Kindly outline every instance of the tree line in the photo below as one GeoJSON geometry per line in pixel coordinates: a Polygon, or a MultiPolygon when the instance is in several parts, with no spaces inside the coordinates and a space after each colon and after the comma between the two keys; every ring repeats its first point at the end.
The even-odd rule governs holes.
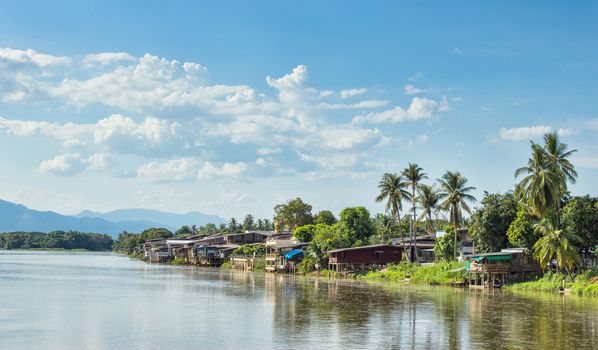
{"type": "Polygon", "coordinates": [[[108,234],[85,233],[74,231],[53,231],[49,233],[33,232],[9,232],[0,234],[0,249],[83,249],[91,251],[108,251],[112,249],[113,240],[108,234]]]}

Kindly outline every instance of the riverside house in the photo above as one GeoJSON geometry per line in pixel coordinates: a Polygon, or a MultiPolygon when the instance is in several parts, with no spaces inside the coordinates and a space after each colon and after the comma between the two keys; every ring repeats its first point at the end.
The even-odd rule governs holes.
{"type": "Polygon", "coordinates": [[[378,268],[382,268],[391,263],[399,263],[402,258],[402,246],[383,244],[366,246],[338,249],[328,251],[329,259],[329,269],[339,272],[343,272],[359,270],[366,270],[378,268]]]}
{"type": "Polygon", "coordinates": [[[469,286],[472,288],[497,287],[502,285],[508,281],[513,281],[522,280],[530,276],[540,275],[542,271],[540,265],[534,260],[530,254],[526,253],[524,248],[510,248],[496,252],[481,254],[476,254],[466,257],[466,267],[469,277],[469,286]]]}
{"type": "Polygon", "coordinates": [[[307,243],[301,242],[296,238],[290,234],[275,234],[267,237],[265,244],[266,247],[265,266],[266,271],[271,272],[289,272],[289,270],[294,270],[295,263],[299,262],[297,258],[299,254],[298,250],[300,250],[306,247],[307,243]],[[291,259],[287,259],[286,254],[293,251],[297,251],[294,254],[287,256],[291,259]]]}
{"type": "Polygon", "coordinates": [[[159,238],[157,239],[153,239],[141,244],[140,249],[143,255],[143,259],[151,263],[154,262],[165,262],[171,260],[171,252],[167,244],[165,239],[159,238]]]}

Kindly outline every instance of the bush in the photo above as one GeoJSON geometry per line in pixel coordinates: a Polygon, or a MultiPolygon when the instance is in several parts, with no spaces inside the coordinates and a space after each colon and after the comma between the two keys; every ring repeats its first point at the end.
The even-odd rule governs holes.
{"type": "Polygon", "coordinates": [[[598,296],[598,269],[586,271],[582,274],[578,275],[571,286],[571,293],[576,294],[582,296],[598,296]]]}
{"type": "Polygon", "coordinates": [[[383,271],[369,272],[363,278],[370,281],[383,281],[400,282],[409,279],[409,282],[419,284],[442,285],[449,285],[456,281],[459,282],[465,280],[466,273],[464,269],[464,262],[439,262],[435,264],[425,266],[404,262],[397,265],[392,265],[383,271]]]}
{"type": "Polygon", "coordinates": [[[297,264],[297,271],[303,273],[310,273],[314,271],[315,271],[315,263],[316,263],[315,259],[311,256],[305,256],[301,262],[297,264]]]}
{"type": "Polygon", "coordinates": [[[559,291],[563,289],[563,281],[564,279],[566,284],[571,282],[570,278],[568,278],[565,274],[561,273],[547,272],[543,277],[533,280],[524,282],[516,283],[506,287],[510,290],[521,291],[539,291],[552,292],[559,291]]]}
{"type": "Polygon", "coordinates": [[[265,270],[266,265],[265,262],[259,262],[253,265],[253,271],[264,272],[265,270]]]}
{"type": "Polygon", "coordinates": [[[226,262],[224,263],[219,267],[222,269],[228,270],[232,269],[232,267],[231,263],[226,262]]]}
{"type": "Polygon", "coordinates": [[[186,263],[186,262],[183,257],[178,257],[170,261],[170,264],[175,265],[185,265],[186,263]]]}

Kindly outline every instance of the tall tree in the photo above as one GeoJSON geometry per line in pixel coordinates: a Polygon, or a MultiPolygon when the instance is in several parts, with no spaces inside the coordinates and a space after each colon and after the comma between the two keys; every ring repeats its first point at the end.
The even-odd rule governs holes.
{"type": "Polygon", "coordinates": [[[443,209],[449,212],[450,222],[455,227],[454,244],[454,258],[457,259],[457,240],[459,225],[461,224],[463,211],[470,213],[471,211],[467,203],[476,201],[475,197],[469,193],[475,190],[475,187],[467,186],[467,179],[458,172],[447,171],[439,181],[442,191],[440,195],[443,201],[440,205],[443,209]]]}
{"type": "Polygon", "coordinates": [[[484,196],[481,202],[482,206],[473,213],[469,224],[469,232],[476,242],[476,252],[488,252],[497,251],[507,246],[507,232],[517,213],[517,203],[511,191],[504,194],[497,193],[491,194],[484,191],[484,196]]]}
{"type": "MultiPolygon", "coordinates": [[[[403,170],[402,174],[411,188],[410,200],[412,204],[413,219],[410,228],[412,242],[414,246],[414,252],[417,252],[416,235],[416,227],[417,222],[416,215],[416,205],[417,203],[416,190],[419,184],[423,179],[427,179],[427,174],[424,173],[422,168],[418,164],[414,163],[409,163],[407,168],[403,170]]],[[[416,257],[411,257],[411,261],[415,261],[416,257]]]]}
{"type": "Polygon", "coordinates": [[[254,228],[254,218],[251,214],[247,214],[244,219],[243,224],[243,229],[246,230],[253,230],[254,228]]]}
{"type": "Polygon", "coordinates": [[[425,219],[426,223],[426,229],[429,235],[435,235],[436,229],[435,231],[434,222],[432,216],[436,213],[439,208],[441,198],[439,190],[433,186],[427,185],[420,185],[418,189],[418,200],[420,204],[422,211],[417,219],[420,221],[425,219]]]}
{"type": "Polygon", "coordinates": [[[534,245],[534,258],[540,262],[542,268],[545,269],[547,265],[552,259],[556,260],[558,270],[565,270],[570,273],[575,266],[581,264],[581,257],[573,243],[576,242],[581,242],[581,238],[575,234],[569,233],[564,230],[556,229],[553,224],[549,219],[545,218],[538,223],[534,225],[534,230],[542,236],[534,245]]]}
{"type": "Polygon", "coordinates": [[[560,196],[562,189],[561,177],[556,173],[554,168],[549,166],[549,161],[547,153],[541,146],[532,142],[532,155],[528,160],[527,165],[516,170],[515,175],[516,178],[521,175],[525,175],[516,187],[515,193],[518,199],[527,206],[530,211],[539,218],[546,216],[552,209],[556,207],[556,203],[560,201],[560,196]]]}
{"type": "Polygon", "coordinates": [[[279,230],[288,230],[293,232],[296,227],[309,224],[313,224],[312,206],[304,202],[298,197],[283,204],[279,204],[274,207],[275,216],[274,221],[279,230]]]}
{"type": "Polygon", "coordinates": [[[399,232],[401,239],[402,246],[404,252],[406,249],[403,234],[400,225],[402,205],[402,200],[409,200],[409,193],[407,189],[408,184],[403,180],[402,176],[395,173],[385,173],[378,185],[380,192],[376,198],[376,202],[386,201],[385,206],[385,212],[389,213],[392,217],[396,218],[397,224],[399,224],[399,232]]]}
{"type": "Polygon", "coordinates": [[[235,218],[233,217],[229,220],[228,225],[228,230],[230,233],[234,233],[238,231],[239,227],[239,226],[235,218]]]}
{"type": "Polygon", "coordinates": [[[573,165],[568,159],[576,150],[568,150],[568,146],[560,141],[557,132],[544,134],[544,146],[543,148],[546,153],[548,166],[559,179],[558,196],[556,202],[557,220],[560,220],[561,204],[561,199],[567,191],[567,182],[575,184],[578,175],[573,165]]]}
{"type": "Polygon", "coordinates": [[[337,222],[337,220],[332,212],[328,210],[323,210],[319,212],[314,216],[314,220],[315,224],[321,224],[332,225],[337,222]]]}
{"type": "Polygon", "coordinates": [[[340,218],[339,223],[341,228],[346,230],[346,233],[349,238],[351,245],[360,246],[367,243],[373,234],[375,229],[369,212],[365,207],[360,206],[358,207],[351,207],[345,208],[341,211],[339,216],[340,218]]]}

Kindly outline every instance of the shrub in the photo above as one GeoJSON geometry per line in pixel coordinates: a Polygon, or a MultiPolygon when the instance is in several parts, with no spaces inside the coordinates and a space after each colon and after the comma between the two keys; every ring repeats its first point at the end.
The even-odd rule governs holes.
{"type": "Polygon", "coordinates": [[[226,262],[224,263],[219,267],[222,269],[228,270],[232,269],[232,267],[231,263],[226,262]]]}

